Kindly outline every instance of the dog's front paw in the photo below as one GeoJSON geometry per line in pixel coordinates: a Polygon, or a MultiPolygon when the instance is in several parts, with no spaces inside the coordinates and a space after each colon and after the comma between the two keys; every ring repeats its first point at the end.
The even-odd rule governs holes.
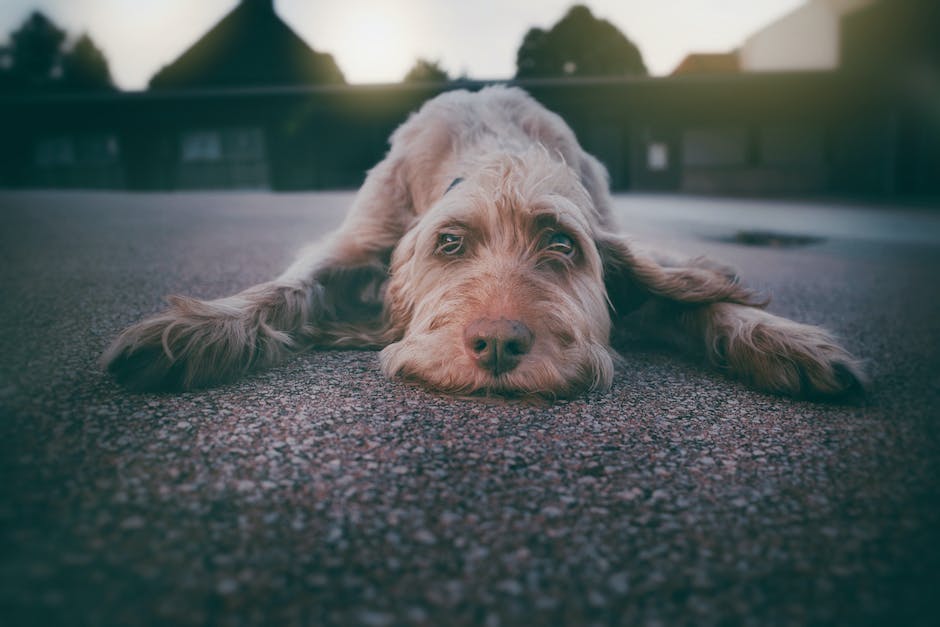
{"type": "Polygon", "coordinates": [[[860,363],[823,329],[780,318],[753,308],[738,319],[739,324],[724,326],[724,332],[714,339],[714,359],[734,375],[756,388],[775,393],[807,398],[819,398],[836,397],[863,391],[866,379],[860,363]]]}
{"type": "Polygon", "coordinates": [[[209,369],[211,361],[206,355],[207,347],[201,344],[209,339],[204,326],[181,323],[168,313],[146,320],[125,330],[102,355],[101,362],[120,384],[133,391],[178,391],[199,388],[223,382],[228,378],[221,368],[209,369]]]}
{"type": "Polygon", "coordinates": [[[161,342],[152,336],[157,330],[153,322],[146,321],[128,329],[114,341],[101,357],[101,363],[120,384],[133,391],[174,391],[183,389],[184,363],[167,354],[161,342]]]}
{"type": "Polygon", "coordinates": [[[207,311],[209,304],[190,299],[172,298],[169,310],[130,327],[120,334],[101,357],[101,363],[122,385],[134,391],[176,391],[200,388],[227,382],[237,377],[249,367],[253,356],[253,338],[246,331],[244,323],[239,317],[207,311]]]}
{"type": "Polygon", "coordinates": [[[785,347],[775,347],[770,351],[751,356],[749,363],[733,368],[737,375],[751,383],[754,387],[776,393],[806,398],[819,398],[836,397],[864,391],[865,377],[858,362],[848,352],[829,340],[824,332],[818,341],[792,342],[785,347]]]}

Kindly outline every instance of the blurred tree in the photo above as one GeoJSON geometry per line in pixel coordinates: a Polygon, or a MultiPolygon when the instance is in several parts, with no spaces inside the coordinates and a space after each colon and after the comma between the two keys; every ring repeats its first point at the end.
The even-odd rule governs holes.
{"type": "Polygon", "coordinates": [[[11,63],[10,72],[15,83],[27,88],[44,87],[61,77],[62,44],[65,42],[66,32],[60,29],[47,17],[39,11],[34,11],[17,30],[10,34],[10,55],[11,63]]]}
{"type": "Polygon", "coordinates": [[[612,24],[606,20],[595,18],[588,8],[582,5],[576,5],[571,8],[565,16],[548,31],[538,28],[532,28],[527,32],[517,53],[517,78],[589,76],[644,76],[648,73],[638,48],[612,24]]]}
{"type": "Polygon", "coordinates": [[[63,86],[71,89],[94,90],[113,89],[113,84],[107,60],[88,35],[83,33],[68,52],[63,55],[62,64],[62,76],[63,86]]]}
{"type": "Polygon", "coordinates": [[[0,92],[10,88],[13,82],[12,69],[12,56],[10,48],[6,46],[0,46],[0,92]]]}
{"type": "Polygon", "coordinates": [[[66,32],[58,27],[43,13],[35,10],[10,37],[10,47],[0,50],[0,90],[13,90],[114,89],[106,59],[87,34],[83,34],[69,49],[65,51],[66,32]]]}
{"type": "Polygon", "coordinates": [[[418,82],[435,83],[448,82],[450,78],[445,70],[442,69],[438,61],[429,61],[425,59],[419,58],[405,76],[403,82],[418,82]]]}

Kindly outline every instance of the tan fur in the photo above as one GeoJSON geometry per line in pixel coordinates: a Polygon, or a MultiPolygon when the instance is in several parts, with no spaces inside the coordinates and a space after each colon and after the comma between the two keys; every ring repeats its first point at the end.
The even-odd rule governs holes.
{"type": "Polygon", "coordinates": [[[605,169],[583,151],[565,123],[519,90],[493,86],[477,93],[449,92],[427,103],[392,135],[390,154],[370,172],[342,227],[326,241],[311,247],[278,279],[216,302],[174,298],[168,311],[126,329],[103,355],[103,362],[122,382],[136,389],[188,389],[230,380],[254,368],[273,364],[304,347],[383,347],[380,364],[389,376],[404,376],[445,392],[572,396],[588,389],[606,389],[612,381],[614,357],[609,345],[612,326],[640,319],[642,328],[702,352],[717,366],[759,388],[788,394],[833,395],[857,386],[862,377],[858,364],[821,329],[788,321],[760,310],[763,303],[739,283],[733,271],[706,260],[674,261],[657,252],[645,252],[614,231],[605,169]],[[532,344],[511,370],[495,374],[481,367],[465,344],[464,330],[479,320],[511,320],[531,331],[532,344]],[[442,234],[460,235],[462,244],[458,254],[443,254],[439,244],[442,234]],[[558,233],[575,242],[571,256],[550,247],[558,233]]]}

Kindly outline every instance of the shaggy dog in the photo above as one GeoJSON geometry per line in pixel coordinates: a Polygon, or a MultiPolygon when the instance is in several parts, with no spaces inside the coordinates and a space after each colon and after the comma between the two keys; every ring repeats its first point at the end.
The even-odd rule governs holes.
{"type": "Polygon", "coordinates": [[[716,366],[762,390],[801,396],[835,396],[858,386],[863,378],[858,363],[823,330],[768,314],[751,291],[741,286],[731,270],[705,260],[679,261],[641,250],[615,231],[605,167],[583,150],[566,124],[519,89],[492,87],[473,93],[452,90],[428,102],[392,135],[389,154],[369,173],[342,226],[323,243],[307,249],[281,277],[213,302],[172,296],[170,309],[125,330],[102,356],[103,363],[124,384],[136,390],[191,389],[230,381],[252,369],[271,365],[306,347],[380,347],[384,373],[419,381],[434,389],[456,394],[487,393],[561,397],[610,386],[616,357],[610,347],[611,327],[627,325],[700,351],[716,366]]]}

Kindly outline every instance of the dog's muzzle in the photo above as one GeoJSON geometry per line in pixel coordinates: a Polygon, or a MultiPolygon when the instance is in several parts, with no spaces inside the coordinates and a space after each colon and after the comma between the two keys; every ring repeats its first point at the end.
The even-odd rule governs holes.
{"type": "Polygon", "coordinates": [[[512,371],[521,361],[531,348],[535,336],[522,321],[501,318],[497,320],[489,319],[480,319],[468,325],[464,332],[464,340],[469,353],[478,367],[496,376],[512,371]]]}

